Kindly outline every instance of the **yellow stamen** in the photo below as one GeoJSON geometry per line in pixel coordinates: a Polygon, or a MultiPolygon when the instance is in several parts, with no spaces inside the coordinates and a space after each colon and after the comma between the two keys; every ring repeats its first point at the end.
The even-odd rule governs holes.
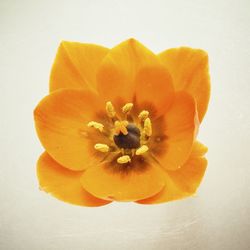
{"type": "Polygon", "coordinates": [[[95,144],[94,147],[95,149],[101,152],[108,152],[109,150],[109,146],[105,144],[103,144],[97,143],[99,144],[95,144]]]}
{"type": "Polygon", "coordinates": [[[144,122],[144,132],[147,136],[151,136],[152,134],[152,126],[150,118],[146,118],[144,122]]]}
{"type": "Polygon", "coordinates": [[[130,162],[131,162],[131,159],[129,155],[125,155],[120,157],[117,159],[117,161],[118,163],[123,164],[130,162]]]}
{"type": "Polygon", "coordinates": [[[101,133],[103,131],[104,125],[100,123],[93,121],[89,122],[87,125],[88,127],[92,127],[99,130],[101,133]]]}
{"type": "Polygon", "coordinates": [[[131,149],[132,156],[134,156],[136,151],[136,149],[131,149]]]}
{"type": "Polygon", "coordinates": [[[140,112],[138,116],[138,118],[142,121],[144,121],[147,117],[148,119],[149,113],[149,112],[145,110],[144,110],[140,112]]]}
{"type": "Polygon", "coordinates": [[[107,114],[110,118],[114,118],[116,114],[116,113],[113,105],[110,101],[106,103],[106,110],[107,114]]]}
{"type": "Polygon", "coordinates": [[[129,134],[128,133],[127,128],[126,128],[128,125],[128,121],[116,121],[114,125],[115,125],[115,135],[119,135],[121,133],[125,135],[129,134]]]}
{"type": "Polygon", "coordinates": [[[149,150],[148,146],[144,145],[142,146],[141,147],[137,149],[135,154],[137,155],[141,155],[145,153],[149,150]]]}
{"type": "Polygon", "coordinates": [[[122,108],[122,112],[124,113],[126,113],[130,112],[133,107],[133,103],[129,103],[125,104],[122,108]]]}

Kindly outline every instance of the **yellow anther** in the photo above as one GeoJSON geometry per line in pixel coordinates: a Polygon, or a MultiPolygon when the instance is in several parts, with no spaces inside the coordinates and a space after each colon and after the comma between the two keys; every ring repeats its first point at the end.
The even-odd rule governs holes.
{"type": "Polygon", "coordinates": [[[97,143],[99,144],[95,144],[94,147],[95,149],[101,152],[108,152],[109,150],[109,146],[105,144],[103,144],[97,143]]]}
{"type": "Polygon", "coordinates": [[[125,104],[122,108],[122,112],[124,113],[126,113],[130,112],[133,107],[133,103],[129,103],[125,104]]]}
{"type": "Polygon", "coordinates": [[[101,133],[103,131],[104,125],[100,123],[92,121],[87,124],[88,127],[92,127],[99,130],[101,133]]]}
{"type": "Polygon", "coordinates": [[[131,162],[131,159],[129,155],[125,155],[123,156],[122,156],[118,158],[117,157],[117,162],[121,164],[125,164],[126,163],[131,162]]]}
{"type": "Polygon", "coordinates": [[[140,112],[138,116],[139,119],[143,121],[147,118],[148,118],[149,114],[149,112],[145,110],[144,110],[140,112]]]}
{"type": "Polygon", "coordinates": [[[115,125],[115,134],[118,135],[121,133],[125,135],[129,134],[128,133],[127,128],[126,128],[128,125],[128,121],[116,121],[114,125],[115,125]]]}
{"type": "Polygon", "coordinates": [[[151,136],[152,134],[152,126],[150,118],[146,118],[144,122],[144,132],[147,136],[151,136]]]}
{"type": "Polygon", "coordinates": [[[116,114],[116,113],[113,105],[110,101],[106,103],[106,110],[107,114],[110,118],[114,118],[116,114]]]}
{"type": "Polygon", "coordinates": [[[135,154],[137,155],[141,155],[145,153],[149,150],[148,146],[144,145],[142,146],[136,150],[135,154]]]}

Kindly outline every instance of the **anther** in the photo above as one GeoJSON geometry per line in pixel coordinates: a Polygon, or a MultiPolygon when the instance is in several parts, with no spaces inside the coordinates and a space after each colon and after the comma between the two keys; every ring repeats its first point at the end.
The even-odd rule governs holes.
{"type": "Polygon", "coordinates": [[[137,155],[141,155],[145,153],[149,150],[148,146],[144,145],[142,146],[136,150],[135,154],[137,155]]]}
{"type": "Polygon", "coordinates": [[[129,163],[127,162],[131,162],[131,159],[129,155],[125,155],[123,156],[122,156],[118,158],[117,159],[117,163],[124,164],[129,163]]]}
{"type": "Polygon", "coordinates": [[[114,118],[116,114],[116,113],[113,105],[110,101],[106,103],[106,110],[107,114],[110,118],[114,118]]]}
{"type": "Polygon", "coordinates": [[[101,133],[103,131],[104,125],[100,123],[92,121],[87,124],[88,127],[92,127],[99,130],[101,133]]]}
{"type": "Polygon", "coordinates": [[[138,116],[138,118],[142,121],[144,121],[147,117],[148,119],[149,113],[149,112],[145,110],[144,110],[140,112],[138,116]]]}
{"type": "Polygon", "coordinates": [[[126,113],[130,112],[133,107],[133,103],[129,103],[125,104],[122,108],[122,112],[124,113],[126,113]]]}
{"type": "Polygon", "coordinates": [[[108,152],[109,150],[109,146],[105,144],[103,144],[97,143],[99,144],[95,144],[94,147],[95,149],[101,152],[108,152]]]}
{"type": "Polygon", "coordinates": [[[144,122],[144,132],[147,136],[151,136],[152,134],[152,126],[150,118],[146,118],[144,122]]]}
{"type": "Polygon", "coordinates": [[[129,134],[128,133],[127,128],[126,128],[128,125],[128,121],[115,121],[115,135],[119,135],[121,133],[125,135],[129,134]]]}

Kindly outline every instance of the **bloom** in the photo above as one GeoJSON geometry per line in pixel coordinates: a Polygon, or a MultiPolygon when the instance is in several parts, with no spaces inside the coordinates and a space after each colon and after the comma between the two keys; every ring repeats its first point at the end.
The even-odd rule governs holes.
{"type": "Polygon", "coordinates": [[[50,94],[40,101],[34,112],[35,124],[39,138],[46,151],[38,160],[37,169],[38,177],[41,188],[56,197],[66,202],[86,206],[99,206],[107,204],[113,201],[133,201],[144,204],[159,203],[179,199],[192,195],[199,186],[205,171],[207,163],[204,155],[208,149],[196,140],[199,125],[206,112],[210,94],[210,84],[208,70],[208,58],[205,51],[183,47],[168,50],[156,55],[134,39],[130,39],[109,50],[101,46],[71,42],[61,42],[51,73],[50,82],[50,94]]]}

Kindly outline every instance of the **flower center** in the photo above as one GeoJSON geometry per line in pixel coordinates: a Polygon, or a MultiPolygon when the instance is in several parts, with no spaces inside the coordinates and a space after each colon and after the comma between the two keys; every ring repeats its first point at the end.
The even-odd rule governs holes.
{"type": "Polygon", "coordinates": [[[152,134],[152,128],[151,121],[149,117],[149,112],[145,110],[139,113],[138,117],[134,117],[130,112],[133,107],[133,103],[128,103],[123,106],[121,114],[117,114],[114,107],[111,102],[106,102],[106,112],[109,119],[108,129],[101,123],[93,121],[88,122],[88,127],[93,127],[105,136],[109,138],[110,144],[106,144],[98,143],[94,145],[94,148],[100,152],[105,153],[110,153],[108,152],[116,153],[116,161],[121,164],[125,164],[130,162],[134,157],[139,155],[141,156],[147,153],[149,149],[147,145],[149,139],[152,134]]]}
{"type": "Polygon", "coordinates": [[[128,132],[127,134],[119,133],[118,135],[114,135],[113,138],[113,139],[115,143],[119,148],[130,149],[135,149],[140,147],[140,138],[141,134],[140,130],[136,125],[132,124],[128,124],[126,128],[128,132]]]}

